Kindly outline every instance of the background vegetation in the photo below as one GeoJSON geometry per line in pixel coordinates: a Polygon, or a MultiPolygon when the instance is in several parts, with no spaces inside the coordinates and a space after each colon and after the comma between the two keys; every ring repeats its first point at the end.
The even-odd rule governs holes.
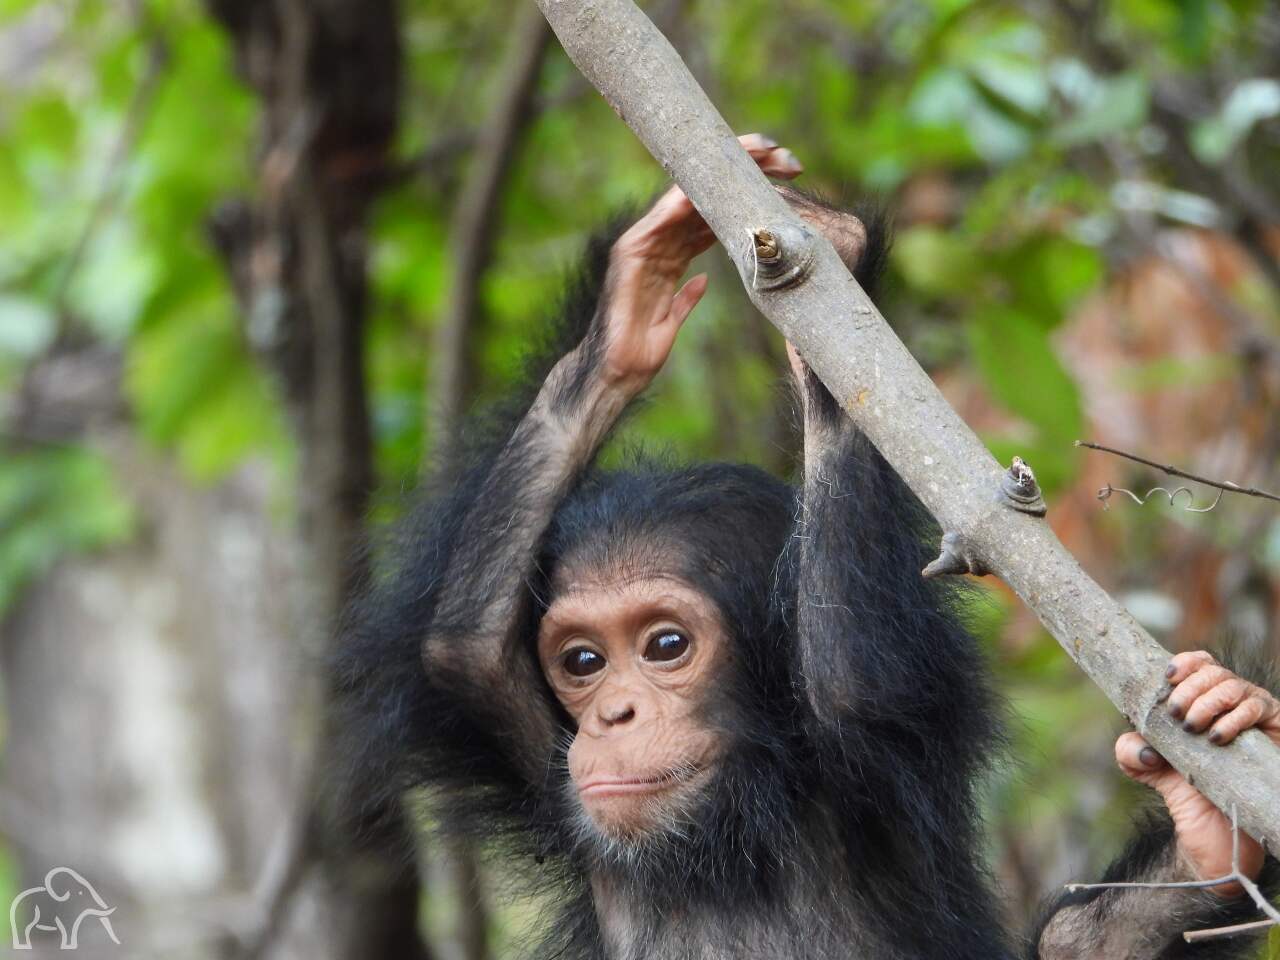
{"type": "MultiPolygon", "coordinates": [[[[0,903],[63,863],[79,868],[119,910],[115,924],[129,956],[377,956],[376,942],[404,957],[419,909],[435,954],[472,958],[508,953],[523,913],[497,910],[499,880],[467,850],[419,850],[422,866],[352,879],[398,840],[315,836],[310,787],[324,762],[314,667],[350,581],[349,553],[366,519],[388,521],[466,407],[502,394],[588,231],[619,206],[644,200],[664,183],[650,158],[574,70],[523,3],[180,0],[0,0],[0,658],[5,708],[0,903]]],[[[1266,502],[1228,497],[1208,513],[1114,495],[1106,511],[1094,494],[1107,483],[1144,493],[1158,476],[1071,446],[1086,437],[1240,484],[1280,489],[1280,12],[1262,0],[866,0],[658,0],[646,5],[736,130],[768,132],[801,156],[807,187],[888,206],[898,227],[883,309],[959,410],[1004,461],[1018,453],[1034,465],[1051,502],[1050,520],[1081,561],[1173,650],[1214,644],[1228,633],[1268,658],[1280,655],[1280,515],[1266,502]]],[[[1125,832],[1134,797],[1111,767],[1111,741],[1123,721],[999,584],[984,584],[971,612],[1016,710],[1013,751],[991,787],[991,856],[1017,923],[1058,883],[1097,874],[1125,832]]],[[[789,474],[796,450],[779,337],[750,307],[720,253],[707,255],[712,287],[624,441],[664,444],[679,458],[731,457],[789,474]]]]}

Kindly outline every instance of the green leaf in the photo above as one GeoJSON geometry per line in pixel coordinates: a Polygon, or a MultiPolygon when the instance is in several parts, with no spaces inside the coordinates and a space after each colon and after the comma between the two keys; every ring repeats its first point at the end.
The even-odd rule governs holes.
{"type": "Polygon", "coordinates": [[[1176,5],[1178,9],[1178,24],[1176,36],[1177,45],[1186,57],[1196,60],[1201,59],[1208,50],[1211,31],[1210,0],[1180,0],[1176,5]]]}
{"type": "Polygon", "coordinates": [[[1057,326],[1080,297],[1094,288],[1103,275],[1103,266],[1100,254],[1096,249],[1055,234],[1044,233],[1029,238],[995,259],[992,270],[1013,289],[1013,298],[1019,307],[1031,314],[1041,326],[1051,329],[1057,326]]]}
{"type": "Polygon", "coordinates": [[[134,521],[132,506],[118,493],[110,466],[99,454],[77,447],[53,447],[28,451],[0,450],[0,611],[4,610],[31,579],[44,573],[62,556],[69,552],[94,549],[122,540],[132,532],[134,521]]]}
{"type": "Polygon", "coordinates": [[[230,324],[187,322],[168,325],[137,340],[130,355],[127,385],[145,431],[151,438],[160,442],[172,442],[198,412],[200,407],[218,393],[238,363],[246,362],[230,324]]]}
{"type": "Polygon", "coordinates": [[[28,102],[19,119],[14,132],[16,139],[21,141],[25,149],[40,148],[59,154],[67,154],[73,150],[77,142],[78,122],[64,95],[43,94],[28,102]]]}
{"type": "Polygon", "coordinates": [[[0,354],[6,353],[22,357],[32,357],[45,349],[54,336],[56,325],[52,311],[44,304],[34,299],[20,296],[0,294],[0,354]]]}
{"type": "MultiPolygon", "coordinates": [[[[0,220],[12,225],[28,212],[31,206],[31,201],[27,185],[16,150],[0,150],[0,220]]],[[[0,268],[0,275],[6,272],[0,268]]]]}
{"type": "Polygon", "coordinates": [[[1043,119],[1039,111],[1044,102],[1043,82],[1027,82],[1029,76],[1024,72],[995,72],[990,64],[986,68],[976,69],[970,73],[969,80],[984,104],[1014,124],[1035,130],[1043,126],[1043,119]]]}
{"type": "Polygon", "coordinates": [[[87,249],[72,284],[69,299],[73,312],[106,340],[118,340],[133,328],[147,299],[154,291],[160,271],[158,256],[163,252],[141,243],[127,222],[117,221],[102,228],[87,249]]]}
{"type": "Polygon", "coordinates": [[[1197,155],[1207,163],[1217,164],[1225,160],[1247,136],[1255,125],[1280,115],[1280,82],[1270,78],[1254,78],[1240,83],[1234,88],[1218,114],[1196,125],[1192,132],[1192,145],[1197,155]]]}
{"type": "Polygon", "coordinates": [[[978,256],[961,236],[932,227],[915,227],[903,231],[895,241],[891,254],[894,265],[909,284],[928,295],[941,296],[960,294],[972,289],[975,280],[982,272],[978,256]]]}
{"type": "Polygon", "coordinates": [[[1267,956],[1268,960],[1280,960],[1280,926],[1273,926],[1270,930],[1268,937],[1268,951],[1267,956]]]}
{"type": "Polygon", "coordinates": [[[277,405],[227,317],[215,312],[157,326],[133,339],[125,385],[143,430],[153,441],[174,446],[184,468],[200,479],[211,479],[231,468],[254,449],[278,450],[285,442],[277,405]]]}
{"type": "Polygon", "coordinates": [[[1140,73],[1132,72],[1117,75],[1098,82],[1088,98],[1074,115],[1057,126],[1050,139],[1059,147],[1071,147],[1098,141],[1117,134],[1136,131],[1147,119],[1149,92],[1147,81],[1140,73]]]}
{"type": "Polygon", "coordinates": [[[1040,440],[1047,444],[1068,447],[1079,434],[1082,420],[1078,391],[1075,384],[1060,363],[1050,344],[1048,331],[1024,313],[1006,307],[990,307],[982,310],[968,325],[971,349],[984,380],[997,400],[1011,412],[1035,426],[1040,440]]]}

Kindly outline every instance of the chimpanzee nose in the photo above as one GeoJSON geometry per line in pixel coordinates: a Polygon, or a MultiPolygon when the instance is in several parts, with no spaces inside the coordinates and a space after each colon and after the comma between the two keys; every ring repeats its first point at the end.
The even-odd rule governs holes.
{"type": "Polygon", "coordinates": [[[612,704],[603,705],[600,712],[601,718],[608,727],[627,723],[635,718],[635,709],[631,704],[623,702],[612,704]]]}

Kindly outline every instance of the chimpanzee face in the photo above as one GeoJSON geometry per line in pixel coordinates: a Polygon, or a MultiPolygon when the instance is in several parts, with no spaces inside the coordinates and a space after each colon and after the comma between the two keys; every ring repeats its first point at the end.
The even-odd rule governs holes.
{"type": "Polygon", "coordinates": [[[710,729],[703,714],[711,679],[726,658],[726,633],[714,602],[677,577],[647,571],[643,575],[563,576],[541,624],[538,641],[538,660],[553,691],[578,728],[568,752],[569,775],[583,809],[602,832],[617,839],[648,833],[669,823],[696,801],[718,757],[722,738],[710,729]]]}

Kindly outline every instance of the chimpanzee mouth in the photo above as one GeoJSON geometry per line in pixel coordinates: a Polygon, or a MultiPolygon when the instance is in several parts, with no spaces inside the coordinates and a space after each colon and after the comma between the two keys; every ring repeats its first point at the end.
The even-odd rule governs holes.
{"type": "Polygon", "coordinates": [[[628,777],[596,776],[578,786],[578,790],[581,797],[601,798],[643,795],[664,791],[680,785],[696,777],[702,770],[701,765],[687,764],[651,776],[641,777],[628,777]]]}

